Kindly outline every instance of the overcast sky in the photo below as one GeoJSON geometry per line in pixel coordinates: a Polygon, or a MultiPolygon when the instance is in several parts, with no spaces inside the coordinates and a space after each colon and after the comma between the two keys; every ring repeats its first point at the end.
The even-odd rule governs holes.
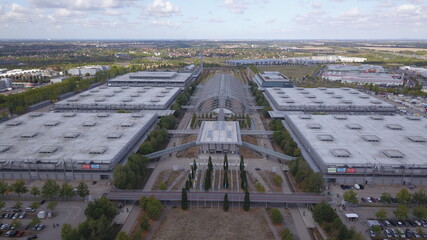
{"type": "Polygon", "coordinates": [[[0,0],[0,38],[5,39],[403,39],[427,39],[427,0],[257,0],[0,0]]]}

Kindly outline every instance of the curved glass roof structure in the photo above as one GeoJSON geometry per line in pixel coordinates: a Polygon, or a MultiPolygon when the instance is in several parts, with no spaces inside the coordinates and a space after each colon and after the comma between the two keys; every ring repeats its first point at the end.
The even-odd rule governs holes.
{"type": "Polygon", "coordinates": [[[216,74],[206,83],[200,93],[198,98],[198,102],[196,106],[197,111],[202,112],[210,112],[217,109],[227,109],[231,111],[235,114],[237,114],[249,112],[249,106],[247,98],[245,94],[244,85],[231,74],[216,74]]]}

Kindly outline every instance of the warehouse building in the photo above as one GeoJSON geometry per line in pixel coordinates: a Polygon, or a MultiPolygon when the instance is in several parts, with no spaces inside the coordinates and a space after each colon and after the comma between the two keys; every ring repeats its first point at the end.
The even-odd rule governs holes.
{"type": "Polygon", "coordinates": [[[238,121],[203,121],[200,128],[198,136],[196,142],[197,145],[200,145],[200,153],[210,153],[212,154],[217,153],[238,153],[239,147],[242,146],[242,142],[240,133],[240,129],[238,121]]]}
{"type": "Polygon", "coordinates": [[[403,85],[403,77],[400,75],[396,75],[388,74],[381,66],[371,65],[362,65],[358,66],[346,65],[330,65],[327,69],[322,75],[323,79],[331,81],[339,81],[343,83],[353,83],[361,85],[369,84],[387,86],[396,86],[403,85]]]}
{"type": "Polygon", "coordinates": [[[125,110],[129,111],[152,110],[160,110],[167,109],[181,91],[179,87],[152,87],[148,86],[144,87],[130,87],[126,86],[118,87],[114,87],[100,86],[61,101],[55,103],[55,110],[68,110],[91,111],[110,111],[125,110]]]}
{"type": "Polygon", "coordinates": [[[370,113],[374,112],[391,114],[397,110],[395,106],[361,92],[355,89],[347,88],[299,88],[266,88],[265,92],[275,111],[299,111],[309,113],[319,112],[342,113],[370,113]]]}
{"type": "Polygon", "coordinates": [[[5,91],[12,90],[12,82],[10,78],[0,78],[0,92],[5,91]]]}
{"type": "Polygon", "coordinates": [[[283,123],[294,136],[303,152],[304,157],[315,171],[321,171],[328,182],[334,182],[342,184],[395,184],[404,185],[408,184],[427,185],[427,119],[417,116],[411,116],[347,115],[286,115],[283,123]]]}
{"type": "Polygon", "coordinates": [[[279,72],[275,71],[264,71],[266,72],[256,74],[253,80],[253,81],[257,83],[260,88],[274,87],[278,87],[287,88],[293,87],[293,83],[290,79],[279,72]]]}
{"type": "Polygon", "coordinates": [[[98,72],[102,71],[106,71],[110,69],[110,66],[92,65],[90,66],[84,66],[70,69],[66,72],[69,72],[67,73],[73,76],[84,76],[88,75],[93,76],[98,72]]]}
{"type": "Polygon", "coordinates": [[[115,113],[52,113],[33,112],[0,124],[0,179],[47,179],[70,180],[88,180],[111,179],[111,172],[115,165],[123,159],[148,131],[157,119],[157,114],[147,113],[121,114],[115,113]]]}
{"type": "Polygon", "coordinates": [[[184,87],[193,80],[193,73],[187,72],[159,72],[139,71],[141,72],[130,73],[123,75],[117,77],[108,81],[108,86],[163,86],[184,87]]]}

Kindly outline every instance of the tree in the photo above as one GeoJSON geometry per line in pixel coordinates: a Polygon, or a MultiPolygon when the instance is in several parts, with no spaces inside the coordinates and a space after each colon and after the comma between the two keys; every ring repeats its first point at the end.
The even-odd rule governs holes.
{"type": "Polygon", "coordinates": [[[56,201],[52,201],[48,203],[47,208],[48,209],[52,212],[53,212],[57,205],[57,202],[56,201]]]}
{"type": "Polygon", "coordinates": [[[400,205],[398,206],[397,206],[395,210],[393,212],[396,217],[396,218],[405,220],[406,219],[408,218],[408,207],[405,205],[400,205]]]}
{"type": "Polygon", "coordinates": [[[58,195],[59,191],[61,187],[55,182],[57,181],[51,180],[50,179],[46,181],[42,188],[42,196],[47,197],[49,197],[51,200],[54,196],[58,195]]]}
{"type": "Polygon", "coordinates": [[[247,113],[246,117],[247,127],[250,128],[251,126],[251,120],[249,115],[247,113]]]}
{"type": "Polygon", "coordinates": [[[130,240],[130,237],[128,236],[127,235],[125,232],[121,231],[117,234],[116,240],[130,240]]]}
{"type": "Polygon", "coordinates": [[[72,240],[79,239],[78,232],[72,228],[73,227],[69,224],[64,224],[61,229],[61,239],[64,240],[72,240]]]}
{"type": "Polygon", "coordinates": [[[381,199],[382,202],[391,203],[391,198],[392,200],[391,194],[387,192],[384,192],[383,194],[382,192],[381,199]]]}
{"type": "Polygon", "coordinates": [[[140,228],[144,231],[148,231],[150,226],[149,219],[147,216],[148,215],[144,215],[141,220],[140,224],[140,228]]]}
{"type": "Polygon", "coordinates": [[[182,189],[181,200],[181,207],[183,210],[187,210],[188,208],[188,202],[187,193],[185,189],[182,189]]]}
{"type": "Polygon", "coordinates": [[[421,189],[417,191],[413,194],[413,200],[415,203],[422,204],[426,204],[427,202],[427,195],[424,189],[421,189]]]}
{"type": "Polygon", "coordinates": [[[228,158],[226,153],[224,156],[224,161],[223,165],[224,171],[228,171],[228,158]]]}
{"type": "Polygon", "coordinates": [[[59,192],[59,194],[61,197],[65,197],[67,200],[75,195],[74,188],[69,184],[65,182],[64,182],[59,192]]]}
{"type": "Polygon", "coordinates": [[[421,205],[418,205],[414,207],[412,213],[416,218],[421,219],[426,219],[427,217],[427,208],[421,205]]]}
{"type": "Polygon", "coordinates": [[[374,225],[376,226],[372,226],[371,229],[375,234],[379,235],[380,234],[382,230],[380,226],[374,225]]]}
{"type": "Polygon", "coordinates": [[[35,217],[36,218],[33,218],[29,224],[30,227],[32,227],[36,225],[41,223],[41,220],[39,218],[35,217]]]}
{"type": "Polygon", "coordinates": [[[212,173],[213,169],[213,165],[212,161],[211,156],[209,156],[208,167],[208,168],[212,173]]]}
{"type": "Polygon", "coordinates": [[[357,204],[358,203],[357,194],[352,188],[351,190],[344,192],[343,195],[344,200],[348,202],[353,204],[357,204]]]}
{"type": "Polygon", "coordinates": [[[227,189],[229,187],[228,176],[228,172],[226,171],[224,171],[223,187],[225,189],[227,189]]]}
{"type": "Polygon", "coordinates": [[[31,195],[36,196],[40,195],[41,193],[40,189],[36,186],[33,186],[30,190],[31,195]]]}
{"type": "Polygon", "coordinates": [[[383,220],[387,218],[387,211],[385,209],[382,209],[378,210],[375,214],[378,219],[383,220]]]}
{"type": "Polygon", "coordinates": [[[277,208],[273,208],[271,211],[271,216],[270,216],[273,223],[274,224],[281,224],[283,221],[283,217],[279,210],[277,208]]]}
{"type": "Polygon", "coordinates": [[[195,125],[196,119],[197,118],[196,113],[193,113],[193,115],[191,121],[191,127],[192,129],[195,125]]]}
{"type": "Polygon", "coordinates": [[[40,202],[36,201],[34,202],[32,202],[30,206],[30,208],[35,209],[39,208],[40,204],[40,202]]]}
{"type": "Polygon", "coordinates": [[[0,201],[0,210],[4,208],[6,204],[4,201],[0,201]]]}
{"type": "Polygon", "coordinates": [[[228,196],[227,192],[224,196],[223,209],[226,213],[229,209],[229,203],[228,196]]]}
{"type": "Polygon", "coordinates": [[[204,186],[205,191],[208,191],[211,187],[211,172],[212,171],[208,170],[207,169],[205,177],[204,186]]]}
{"type": "Polygon", "coordinates": [[[20,209],[22,207],[23,203],[19,201],[15,203],[14,208],[16,209],[20,209]]]}
{"type": "Polygon", "coordinates": [[[396,195],[396,200],[397,198],[398,203],[405,204],[406,204],[410,203],[412,198],[411,194],[406,188],[402,188],[396,195]]]}
{"type": "Polygon", "coordinates": [[[313,209],[313,216],[314,220],[320,224],[324,222],[330,223],[331,222],[337,217],[336,213],[330,205],[324,201],[323,201],[320,203],[315,205],[313,209]]]}
{"type": "Polygon", "coordinates": [[[241,186],[242,190],[246,191],[247,189],[247,180],[246,171],[244,170],[240,172],[241,182],[241,186]]]}
{"type": "Polygon", "coordinates": [[[7,182],[0,181],[0,193],[3,198],[4,196],[7,192],[9,190],[9,186],[7,182]]]}
{"type": "Polygon", "coordinates": [[[102,197],[99,199],[89,203],[84,212],[86,216],[90,219],[97,220],[101,218],[104,215],[107,219],[112,220],[116,214],[116,208],[113,203],[106,198],[102,197]]]}
{"type": "Polygon", "coordinates": [[[147,214],[150,219],[156,220],[160,218],[163,208],[163,207],[159,200],[158,200],[153,196],[151,196],[148,200],[146,207],[147,214]]]}
{"type": "Polygon", "coordinates": [[[281,240],[293,240],[294,238],[292,232],[287,228],[285,228],[283,232],[281,234],[281,240]]]}
{"type": "Polygon", "coordinates": [[[18,179],[17,181],[10,186],[12,191],[18,194],[20,198],[21,193],[22,194],[28,192],[28,188],[25,185],[25,181],[22,179],[18,179]]]}
{"type": "Polygon", "coordinates": [[[194,158],[193,161],[193,168],[196,173],[197,170],[197,164],[194,158]]]}
{"type": "Polygon", "coordinates": [[[13,219],[11,223],[11,227],[12,226],[16,228],[18,228],[22,225],[22,221],[18,219],[13,219]]]}
{"type": "Polygon", "coordinates": [[[281,185],[283,181],[282,177],[280,175],[276,174],[274,174],[273,179],[273,183],[277,186],[281,186],[281,185]]]}
{"type": "Polygon", "coordinates": [[[83,182],[82,183],[81,181],[77,187],[77,193],[80,197],[84,198],[89,195],[90,192],[89,191],[87,184],[83,182]]]}
{"type": "Polygon", "coordinates": [[[167,190],[167,188],[165,182],[161,182],[159,186],[159,190],[167,190]]]}
{"type": "Polygon", "coordinates": [[[244,171],[245,166],[244,163],[244,156],[242,155],[240,155],[240,167],[239,165],[241,173],[243,171],[244,171]]]}
{"type": "Polygon", "coordinates": [[[243,208],[245,211],[249,211],[250,207],[250,199],[249,192],[247,191],[245,191],[244,199],[243,208]]]}

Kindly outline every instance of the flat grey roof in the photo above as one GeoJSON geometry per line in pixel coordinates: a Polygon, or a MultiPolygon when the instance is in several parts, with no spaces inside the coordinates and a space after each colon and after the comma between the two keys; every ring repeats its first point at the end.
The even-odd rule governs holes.
{"type": "Polygon", "coordinates": [[[263,81],[265,81],[270,82],[268,81],[275,82],[279,82],[288,81],[290,80],[279,72],[275,71],[266,71],[262,73],[259,73],[259,75],[263,81]]]}
{"type": "Polygon", "coordinates": [[[336,167],[351,166],[377,165],[398,167],[403,165],[410,166],[415,165],[427,168],[427,144],[424,139],[427,139],[427,119],[423,118],[413,120],[404,116],[382,116],[382,118],[377,118],[373,116],[350,115],[345,119],[338,119],[331,115],[312,115],[310,119],[305,119],[301,118],[297,115],[287,115],[286,121],[290,121],[290,125],[299,138],[305,139],[311,149],[314,150],[313,154],[318,154],[318,161],[323,161],[327,166],[336,167]],[[402,126],[402,130],[394,129],[390,129],[387,125],[397,125],[402,126]],[[318,124],[322,128],[309,128],[309,124],[318,124]],[[361,128],[349,128],[348,125],[357,124],[361,128]]]}
{"type": "Polygon", "coordinates": [[[157,117],[157,114],[147,113],[142,113],[143,117],[137,118],[132,117],[135,114],[117,113],[112,113],[105,117],[101,117],[94,113],[79,113],[69,114],[48,112],[36,117],[32,117],[28,114],[18,117],[15,121],[21,121],[22,124],[15,126],[8,125],[7,122],[0,124],[0,163],[15,162],[23,162],[39,160],[43,162],[55,163],[63,161],[73,161],[73,163],[80,163],[109,164],[119,152],[123,150],[132,139],[144,128],[148,128],[148,124],[154,122],[157,117]],[[59,123],[54,126],[46,126],[45,123],[54,121],[59,123]],[[124,123],[132,123],[132,126],[122,126],[124,123]],[[91,123],[92,126],[83,126],[83,123],[91,123]],[[121,136],[117,138],[109,138],[110,135],[121,136]],[[27,137],[22,138],[23,135],[27,137]]]}
{"type": "Polygon", "coordinates": [[[170,82],[178,82],[185,83],[192,75],[192,73],[169,72],[155,72],[139,71],[141,72],[130,73],[116,77],[116,78],[109,80],[109,82],[150,82],[154,83],[159,82],[165,83],[170,82]]]}
{"type": "Polygon", "coordinates": [[[199,144],[219,143],[230,144],[237,144],[241,145],[242,144],[239,125],[238,121],[203,121],[199,131],[198,137],[196,143],[199,144]]]}
{"type": "Polygon", "coordinates": [[[117,106],[114,108],[123,109],[127,109],[127,106],[137,109],[163,109],[167,108],[168,103],[172,101],[180,92],[180,88],[176,87],[153,87],[149,86],[141,87],[130,87],[126,86],[118,87],[114,87],[100,86],[84,92],[64,100],[60,101],[55,104],[56,107],[60,107],[89,105],[108,106],[117,106]]]}
{"type": "Polygon", "coordinates": [[[362,106],[385,107],[394,108],[394,106],[378,99],[370,96],[355,89],[347,88],[280,88],[274,87],[276,88],[268,88],[264,90],[272,97],[275,104],[280,108],[303,106],[323,107],[328,106],[335,107],[362,106]]]}

